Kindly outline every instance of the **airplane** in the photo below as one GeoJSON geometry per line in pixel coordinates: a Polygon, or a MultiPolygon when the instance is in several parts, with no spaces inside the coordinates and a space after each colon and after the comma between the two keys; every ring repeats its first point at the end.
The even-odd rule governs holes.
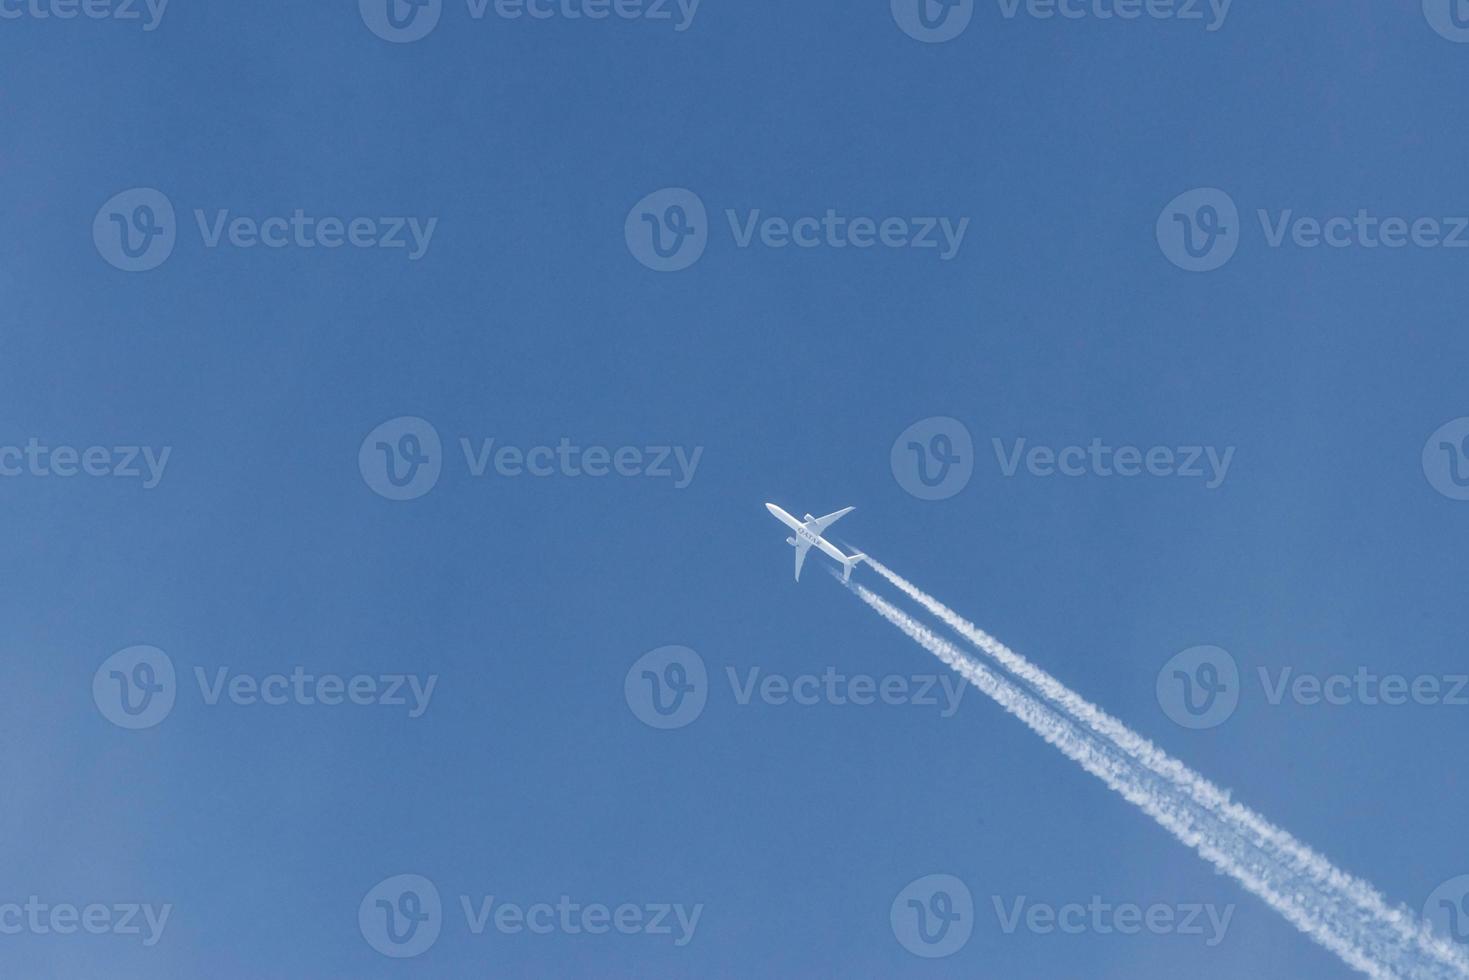
{"type": "Polygon", "coordinates": [[[773,503],[766,503],[767,510],[776,518],[795,532],[794,536],[787,539],[786,543],[795,549],[795,580],[799,581],[803,564],[810,548],[814,546],[843,565],[843,583],[849,582],[852,571],[866,556],[860,553],[848,556],[822,537],[823,532],[832,524],[856,508],[850,507],[820,518],[814,517],[809,513],[800,521],[773,503]]]}

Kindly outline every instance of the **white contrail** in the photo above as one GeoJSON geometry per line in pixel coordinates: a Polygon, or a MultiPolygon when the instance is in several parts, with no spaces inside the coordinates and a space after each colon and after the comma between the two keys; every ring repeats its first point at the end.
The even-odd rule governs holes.
{"type": "Polygon", "coordinates": [[[1201,806],[1218,814],[1256,842],[1282,853],[1295,869],[1351,902],[1359,912],[1389,926],[1406,946],[1422,948],[1429,955],[1460,970],[1460,975],[1469,976],[1469,959],[1460,948],[1435,933],[1409,910],[1393,907],[1368,883],[1336,868],[1323,856],[1249,808],[1232,800],[1229,794],[1061,683],[1057,679],[885,566],[869,557],[868,562],[874,570],[954,630],[1032,687],[1049,702],[1111,742],[1159,776],[1177,785],[1201,806]]]}
{"type": "Polygon", "coordinates": [[[1438,980],[1469,975],[1457,950],[1405,943],[1392,922],[1354,915],[1345,906],[1358,904],[1340,895],[1337,886],[1316,876],[1302,876],[1293,859],[1256,834],[1241,834],[1226,817],[1167,780],[1160,782],[1139,766],[1119,744],[1089,735],[1079,721],[1060,714],[1007,679],[991,671],[871,591],[853,583],[852,590],[882,616],[959,673],[1047,741],[1142,810],[1221,871],[1232,876],[1296,926],[1355,969],[1377,978],[1430,978],[1438,980]]]}

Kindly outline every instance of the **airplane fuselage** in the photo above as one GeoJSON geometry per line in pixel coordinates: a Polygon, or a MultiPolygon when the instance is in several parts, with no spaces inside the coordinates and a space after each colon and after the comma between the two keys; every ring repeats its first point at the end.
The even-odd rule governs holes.
{"type": "Polygon", "coordinates": [[[841,564],[844,569],[844,580],[850,577],[852,567],[865,556],[848,556],[824,538],[817,529],[828,525],[822,523],[837,519],[847,510],[826,518],[815,518],[808,514],[805,520],[798,519],[773,503],[766,503],[767,510],[793,532],[793,537],[786,542],[797,549],[796,576],[799,580],[800,568],[807,549],[814,547],[841,564]]]}
{"type": "Polygon", "coordinates": [[[790,528],[798,540],[803,541],[810,546],[814,546],[838,562],[846,561],[847,556],[823,537],[810,531],[803,522],[776,505],[767,503],[767,508],[775,517],[790,528]]]}

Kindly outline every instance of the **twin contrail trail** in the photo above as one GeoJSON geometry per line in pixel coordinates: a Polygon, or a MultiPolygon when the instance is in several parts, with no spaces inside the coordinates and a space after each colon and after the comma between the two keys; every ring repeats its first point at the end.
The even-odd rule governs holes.
{"type": "Polygon", "coordinates": [[[1039,697],[987,667],[862,585],[849,586],[865,603],[956,671],[1074,761],[1100,779],[1224,873],[1229,874],[1301,930],[1352,967],[1374,978],[1469,978],[1469,959],[1460,948],[1434,933],[1408,909],[1391,907],[1372,886],[1334,867],[1327,860],[1149,742],[968,621],[870,557],[874,570],[1038,693],[1039,697]]]}

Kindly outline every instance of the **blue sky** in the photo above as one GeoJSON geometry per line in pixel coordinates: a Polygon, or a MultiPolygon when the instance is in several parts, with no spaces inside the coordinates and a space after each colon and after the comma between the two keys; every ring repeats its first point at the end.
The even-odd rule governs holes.
{"type": "Polygon", "coordinates": [[[1452,677],[1463,671],[1467,472],[1466,415],[1465,253],[1447,245],[1464,214],[1462,101],[1469,51],[1433,3],[1232,4],[1224,20],[1060,18],[978,2],[961,33],[933,44],[887,4],[701,3],[692,15],[512,18],[449,0],[421,39],[384,40],[355,4],[168,4],[160,20],[59,19],[1,0],[0,113],[0,466],[7,560],[0,564],[0,679],[5,688],[0,904],[105,905],[105,935],[0,932],[0,974],[59,977],[891,976],[1339,978],[1345,967],[971,689],[951,712],[915,697],[945,671],[810,563],[799,585],[766,500],[799,514],[859,506],[833,533],[906,575],[1337,862],[1415,909],[1469,868],[1458,761],[1469,705],[1271,702],[1259,675],[1452,677]],[[1224,936],[1004,930],[996,906],[1085,904],[1234,908],[1224,936]],[[1227,651],[1239,670],[1238,706],[1214,728],[1187,729],[1163,710],[1157,678],[1173,656],[1204,644],[1227,651]],[[1076,477],[1006,460],[1024,446],[1234,451],[1218,485],[1187,475],[1104,476],[1089,454],[1076,477]],[[946,957],[914,956],[889,917],[907,886],[949,875],[972,893],[972,935],[946,957]],[[370,937],[379,884],[402,874],[427,879],[443,901],[437,939],[413,957],[383,956],[370,937]],[[705,668],[702,712],[677,729],[645,725],[636,703],[643,655],[672,645],[693,651],[705,668]],[[940,501],[911,494],[899,434],[940,416],[969,435],[968,480],[940,501]],[[473,930],[460,902],[530,905],[630,906],[628,934],[473,930]],[[901,685],[900,704],[788,703],[743,688],[832,673],[901,685]],[[1223,223],[1222,265],[1192,272],[1176,230],[1223,223]],[[107,706],[121,679],[169,688],[152,719],[107,706]],[[158,940],[112,928],[132,904],[170,909],[158,940]],[[700,911],[690,935],[644,929],[663,905],[700,911]],[[652,230],[690,251],[659,272],[652,230]],[[119,227],[152,269],[126,272],[119,227]],[[1406,245],[1372,247],[1396,217],[1406,245]],[[416,718],[410,682],[435,679],[416,718]]]}

